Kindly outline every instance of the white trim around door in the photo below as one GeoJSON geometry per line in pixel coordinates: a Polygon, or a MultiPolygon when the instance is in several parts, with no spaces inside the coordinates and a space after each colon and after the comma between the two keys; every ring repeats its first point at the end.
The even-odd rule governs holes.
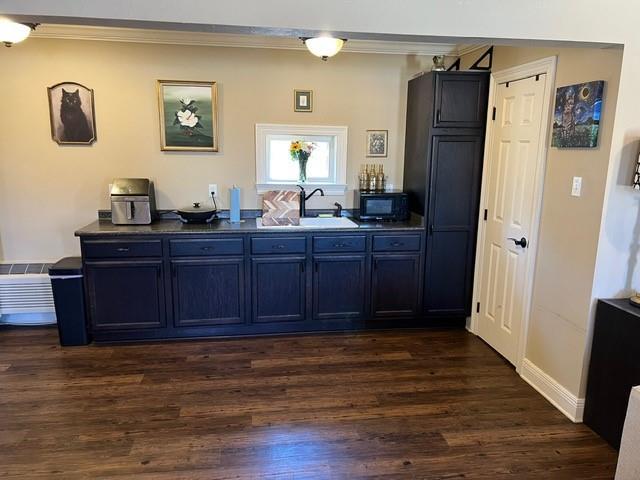
{"type": "MultiPolygon", "coordinates": [[[[494,149],[492,142],[494,125],[492,120],[497,86],[506,82],[513,82],[538,75],[546,75],[547,80],[544,91],[541,132],[534,178],[534,206],[531,220],[530,247],[526,272],[524,299],[524,316],[518,342],[517,352],[516,371],[520,374],[523,365],[531,307],[534,273],[537,251],[542,204],[544,176],[549,142],[549,134],[552,117],[552,105],[557,58],[553,56],[493,73],[490,79],[489,102],[484,156],[485,162],[494,149]]],[[[476,257],[473,296],[473,311],[467,328],[473,333],[477,334],[479,317],[475,307],[480,300],[483,263],[483,248],[485,237],[484,209],[488,207],[488,181],[487,168],[483,174],[481,195],[476,257]]]]}

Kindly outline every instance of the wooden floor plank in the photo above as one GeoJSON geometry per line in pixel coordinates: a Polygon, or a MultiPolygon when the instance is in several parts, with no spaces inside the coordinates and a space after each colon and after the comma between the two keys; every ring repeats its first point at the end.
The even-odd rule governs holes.
{"type": "Polygon", "coordinates": [[[600,479],[613,478],[617,453],[584,425],[573,424],[523,381],[500,356],[467,331],[411,330],[232,339],[67,348],[58,347],[55,328],[0,328],[0,478],[39,480],[109,479],[189,480],[240,479],[600,479]]]}

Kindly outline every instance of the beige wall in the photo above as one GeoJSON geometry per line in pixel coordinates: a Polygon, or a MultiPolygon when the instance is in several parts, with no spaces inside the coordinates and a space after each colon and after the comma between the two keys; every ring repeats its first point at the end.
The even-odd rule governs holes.
{"type": "Polygon", "coordinates": [[[0,100],[4,114],[0,116],[0,261],[49,260],[78,252],[78,241],[72,236],[75,229],[95,219],[97,210],[109,207],[107,189],[113,177],[149,177],[155,181],[159,208],[170,209],[207,199],[208,183],[218,183],[223,208],[228,206],[228,188],[235,183],[242,188],[242,208],[257,208],[261,205],[255,191],[255,123],[348,125],[348,191],[346,197],[313,198],[310,207],[331,207],[336,200],[350,207],[359,165],[371,161],[382,161],[392,184],[401,185],[407,79],[427,60],[397,55],[353,54],[343,53],[325,63],[304,51],[180,46],[61,40],[32,39],[11,49],[0,48],[0,100]],[[160,152],[156,90],[156,79],[211,80],[219,81],[220,154],[160,152]],[[58,145],[51,140],[46,87],[62,81],[76,81],[94,89],[98,140],[92,147],[58,145]],[[389,129],[389,154],[387,159],[365,159],[365,131],[369,129],[389,129]],[[293,88],[314,90],[314,113],[293,113],[293,88]]]}
{"type": "MultiPolygon", "coordinates": [[[[575,395],[581,395],[582,369],[588,337],[592,287],[603,203],[620,75],[622,49],[532,48],[495,47],[493,72],[551,56],[557,56],[556,87],[594,80],[606,80],[600,135],[598,147],[593,149],[561,149],[549,147],[545,172],[543,202],[531,314],[525,357],[552,377],[575,395]],[[574,197],[570,195],[573,176],[583,177],[582,197],[574,197]]],[[[463,60],[463,68],[472,63],[483,51],[467,55],[463,60]]]]}

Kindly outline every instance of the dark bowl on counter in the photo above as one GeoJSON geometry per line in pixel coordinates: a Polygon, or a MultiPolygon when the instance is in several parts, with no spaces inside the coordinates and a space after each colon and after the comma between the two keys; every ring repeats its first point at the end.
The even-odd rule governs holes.
{"type": "Polygon", "coordinates": [[[202,207],[200,203],[194,202],[192,206],[177,210],[176,212],[184,223],[198,223],[202,224],[211,222],[216,216],[217,210],[212,208],[202,207]]]}

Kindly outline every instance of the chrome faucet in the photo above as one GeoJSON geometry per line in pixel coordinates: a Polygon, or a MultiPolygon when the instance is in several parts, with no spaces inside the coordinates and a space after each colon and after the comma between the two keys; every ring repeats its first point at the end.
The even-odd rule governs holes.
{"type": "Polygon", "coordinates": [[[323,196],[325,195],[323,190],[321,188],[317,188],[307,195],[305,189],[301,185],[297,185],[300,189],[300,217],[302,218],[306,216],[306,201],[312,197],[315,193],[320,192],[320,195],[323,196]]]}

